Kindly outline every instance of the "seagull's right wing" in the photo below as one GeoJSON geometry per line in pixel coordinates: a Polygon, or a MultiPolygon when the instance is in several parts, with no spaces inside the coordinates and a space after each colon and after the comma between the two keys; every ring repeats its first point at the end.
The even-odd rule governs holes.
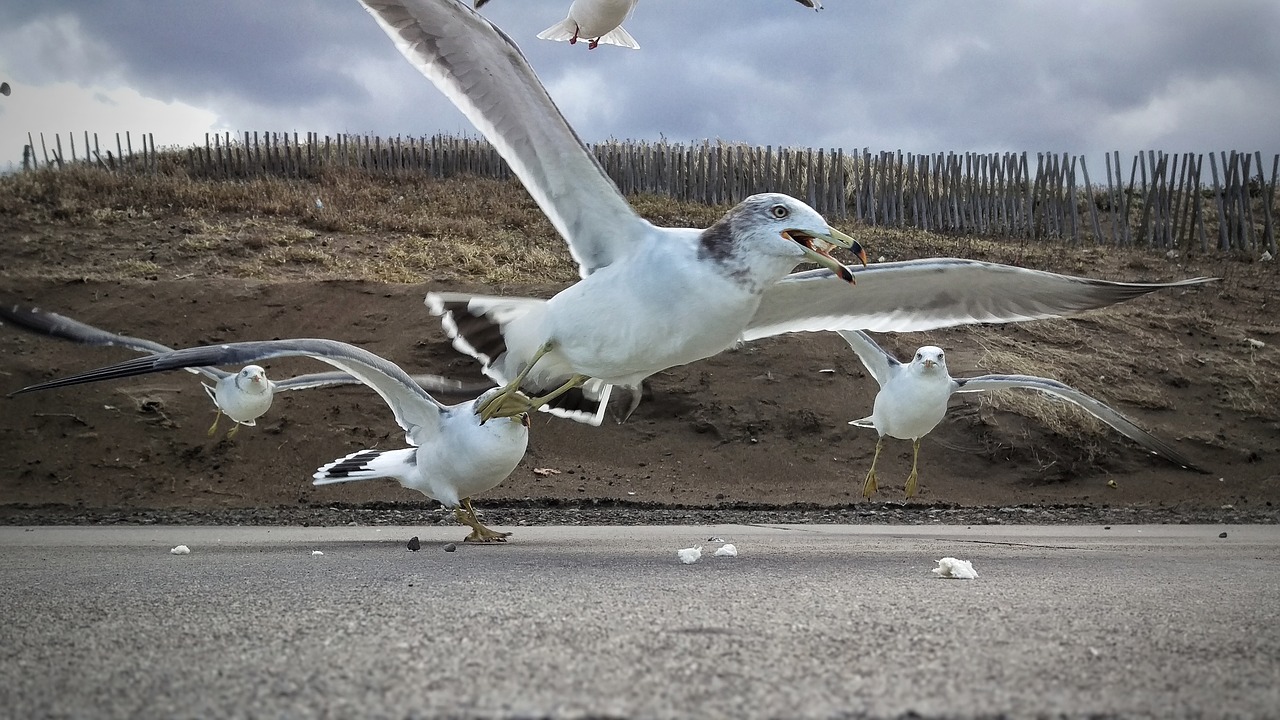
{"type": "Polygon", "coordinates": [[[1207,473],[1167,443],[1154,436],[1111,407],[1087,394],[1060,382],[1042,377],[1019,375],[986,375],[972,378],[955,378],[954,382],[959,386],[956,392],[962,393],[1014,388],[1030,389],[1062,398],[1076,404],[1150,452],[1185,468],[1202,473],[1207,473]]]}
{"type": "Polygon", "coordinates": [[[437,427],[443,406],[398,366],[370,352],[349,344],[325,339],[290,339],[272,341],[236,343],[189,348],[145,357],[16,390],[12,395],[34,391],[197,366],[218,365],[243,365],[273,358],[296,356],[306,356],[330,364],[355,377],[378,393],[393,411],[397,422],[406,432],[406,436],[413,436],[419,427],[433,432],[437,427]]]}
{"type": "Polygon", "coordinates": [[[624,256],[648,236],[653,227],[637,215],[564,118],[514,42],[496,26],[458,0],[361,0],[402,54],[446,96],[495,147],[566,242],[584,277],[624,256]]]}
{"type": "Polygon", "coordinates": [[[850,346],[855,352],[864,366],[881,387],[887,383],[896,369],[901,366],[901,362],[884,350],[867,334],[858,330],[842,330],[837,332],[850,346]]]}
{"type": "MultiPolygon", "coordinates": [[[[86,324],[56,313],[45,311],[33,306],[17,305],[0,305],[0,319],[32,332],[91,346],[118,346],[149,354],[169,353],[173,348],[149,340],[117,334],[86,324]]],[[[215,381],[230,374],[218,368],[187,368],[191,372],[205,375],[215,381]]]]}
{"type": "Polygon", "coordinates": [[[861,329],[877,332],[911,332],[975,323],[1001,323],[1066,316],[1128,300],[1160,289],[1200,285],[1216,278],[1196,278],[1167,283],[1140,283],[1112,282],[952,257],[874,264],[864,268],[850,267],[857,285],[840,282],[829,269],[793,273],[766,289],[760,305],[741,338],[748,341],[787,332],[861,329]]]}

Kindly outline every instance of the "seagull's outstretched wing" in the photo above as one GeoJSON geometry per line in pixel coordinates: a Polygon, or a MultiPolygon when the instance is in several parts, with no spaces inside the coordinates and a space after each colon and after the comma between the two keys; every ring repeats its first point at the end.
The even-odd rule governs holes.
{"type": "MultiPolygon", "coordinates": [[[[272,383],[276,391],[287,391],[346,385],[357,385],[364,384],[363,380],[344,372],[333,371],[300,375],[272,383]]],[[[465,383],[454,379],[432,374],[417,374],[410,376],[412,380],[429,393],[437,393],[458,395],[479,394],[493,387],[493,382],[483,383],[479,382],[465,383]]]]}
{"type": "MultiPolygon", "coordinates": [[[[0,319],[32,332],[91,346],[118,346],[144,353],[153,354],[169,352],[174,349],[150,340],[117,334],[83,323],[62,315],[31,306],[0,304],[0,319]]],[[[212,367],[186,368],[191,372],[204,375],[215,381],[227,376],[228,372],[212,367]]]]}
{"type": "Polygon", "coordinates": [[[842,330],[837,333],[846,341],[855,352],[864,366],[882,388],[889,380],[895,371],[901,366],[901,362],[883,349],[867,333],[857,330],[842,330]]]}
{"type": "Polygon", "coordinates": [[[1040,377],[1020,375],[986,375],[972,378],[955,378],[954,382],[960,387],[955,391],[962,393],[1014,388],[1023,388],[1035,390],[1062,398],[1076,404],[1149,451],[1187,469],[1203,473],[1207,473],[1167,443],[1150,434],[1123,415],[1102,402],[1078,390],[1057,381],[1040,377]]]}
{"type": "Polygon", "coordinates": [[[488,20],[457,0],[360,0],[410,63],[435,84],[495,147],[566,242],[584,277],[622,257],[649,235],[652,226],[636,214],[560,113],[515,43],[488,20]]]}
{"type": "Polygon", "coordinates": [[[10,395],[190,367],[214,365],[242,365],[279,357],[306,356],[330,364],[355,377],[375,390],[391,408],[398,423],[410,438],[420,427],[432,432],[438,427],[440,411],[445,408],[398,366],[370,352],[349,344],[325,339],[290,339],[271,341],[234,343],[190,348],[144,357],[27,387],[10,395]]]}
{"type": "Polygon", "coordinates": [[[863,268],[850,267],[858,285],[852,292],[827,269],[792,274],[767,289],[757,312],[742,335],[744,342],[787,332],[861,329],[880,332],[918,331],[974,323],[1000,323],[1065,316],[1131,299],[1160,289],[1200,285],[1216,278],[1196,278],[1167,283],[1130,283],[1105,281],[964,259],[938,258],[876,264],[863,268]]]}

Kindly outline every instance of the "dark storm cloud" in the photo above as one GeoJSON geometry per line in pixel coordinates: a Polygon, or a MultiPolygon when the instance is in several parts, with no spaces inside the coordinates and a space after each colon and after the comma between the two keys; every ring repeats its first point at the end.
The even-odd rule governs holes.
{"type": "Polygon", "coordinates": [[[255,0],[230,0],[214,3],[176,3],[157,0],[121,0],[91,3],[52,1],[24,5],[5,21],[11,25],[36,25],[58,19],[73,18],[84,37],[111,50],[115,64],[106,65],[97,57],[80,58],[80,67],[66,67],[77,59],[64,44],[41,48],[39,55],[13,59],[18,70],[30,73],[34,80],[91,79],[118,72],[143,93],[164,101],[178,99],[198,105],[200,99],[235,96],[266,105],[304,103],[317,95],[360,92],[360,85],[335,71],[350,52],[379,38],[377,29],[349,22],[359,12],[337,13],[332,2],[259,2],[255,0]],[[48,77],[66,71],[78,72],[80,78],[48,77]]]}
{"type": "MultiPolygon", "coordinates": [[[[1271,120],[1280,110],[1280,5],[1271,0],[1149,0],[1048,3],[1014,1],[829,0],[820,14],[789,0],[642,0],[626,26],[643,47],[639,52],[606,47],[593,51],[534,39],[537,32],[563,17],[571,0],[492,0],[483,12],[514,36],[582,136],[594,140],[609,138],[722,139],[774,145],[814,145],[912,150],[1054,150],[1086,153],[1154,147],[1171,151],[1241,148],[1280,152],[1280,131],[1271,120]]],[[[469,124],[404,61],[356,3],[313,0],[182,3],[154,0],[92,3],[57,1],[10,4],[0,11],[5,27],[29,27],[56,39],[70,23],[86,40],[75,48],[51,44],[5,60],[12,78],[34,83],[70,80],[89,84],[112,77],[149,95],[209,108],[230,128],[288,127],[303,130],[394,133],[472,132],[469,124]]]]}

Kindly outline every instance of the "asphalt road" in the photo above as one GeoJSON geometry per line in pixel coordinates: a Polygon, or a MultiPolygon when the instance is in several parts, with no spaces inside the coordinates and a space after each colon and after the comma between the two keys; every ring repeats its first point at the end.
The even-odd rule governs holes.
{"type": "Polygon", "coordinates": [[[1274,576],[1280,556],[1280,526],[953,527],[723,526],[520,528],[507,546],[442,546],[464,534],[455,528],[0,527],[0,713],[13,717],[596,717],[965,717],[988,716],[1260,717],[1280,714],[1280,593],[1274,576]],[[979,579],[939,580],[930,571],[944,555],[972,561],[979,579]],[[712,557],[712,535],[737,544],[739,558],[712,557]],[[683,566],[675,551],[701,543],[701,561],[683,566]],[[411,535],[422,537],[421,552],[404,548],[411,535]],[[169,554],[178,543],[190,546],[190,555],[169,554]]]}

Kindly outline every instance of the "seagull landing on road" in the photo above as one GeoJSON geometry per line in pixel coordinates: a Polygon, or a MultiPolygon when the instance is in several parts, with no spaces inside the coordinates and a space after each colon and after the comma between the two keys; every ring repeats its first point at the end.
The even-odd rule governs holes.
{"type": "MultiPolygon", "coordinates": [[[[215,367],[189,367],[187,371],[207,377],[213,384],[202,383],[202,387],[215,404],[217,415],[207,434],[214,435],[224,414],[235,423],[227,435],[230,439],[241,426],[255,426],[256,420],[269,410],[276,392],[333,386],[361,384],[361,380],[343,372],[330,372],[301,375],[277,382],[270,381],[261,366],[249,365],[234,374],[215,367]]],[[[20,304],[2,304],[0,308],[0,320],[34,333],[92,346],[117,346],[153,355],[172,352],[172,348],[153,341],[109,332],[59,314],[20,304]]],[[[413,380],[430,392],[462,394],[482,392],[488,385],[464,384],[458,381],[434,375],[414,375],[413,380]]]]}
{"type": "Polygon", "coordinates": [[[948,402],[952,394],[1014,388],[1025,388],[1056,396],[1076,404],[1150,452],[1186,469],[1205,473],[1170,445],[1148,433],[1126,417],[1100,401],[1065,384],[1046,378],[1022,375],[987,375],[969,378],[952,378],[947,369],[943,350],[934,346],[920,347],[911,362],[905,364],[885,351],[868,334],[858,331],[839,331],[839,335],[847,341],[867,370],[881,387],[875,398],[872,415],[849,423],[856,426],[874,428],[879,434],[874,456],[863,486],[863,497],[869,497],[877,491],[876,464],[886,436],[913,441],[913,464],[906,483],[906,497],[914,497],[918,483],[917,465],[920,439],[934,429],[946,414],[948,402]]]}
{"type": "Polygon", "coordinates": [[[249,363],[275,358],[305,356],[333,365],[374,390],[387,403],[411,448],[392,450],[361,450],[321,467],[313,476],[315,486],[390,477],[453,510],[457,521],[472,528],[467,542],[503,542],[509,533],[496,532],[481,524],[471,503],[472,496],[495,487],[513,471],[525,453],[528,437],[528,416],[514,405],[529,402],[522,395],[507,399],[502,419],[482,424],[477,408],[501,391],[495,387],[477,399],[450,406],[442,405],[397,365],[354,345],[326,339],[294,339],[204,346],[157,354],[20,389],[15,394],[186,368],[249,363]]]}

